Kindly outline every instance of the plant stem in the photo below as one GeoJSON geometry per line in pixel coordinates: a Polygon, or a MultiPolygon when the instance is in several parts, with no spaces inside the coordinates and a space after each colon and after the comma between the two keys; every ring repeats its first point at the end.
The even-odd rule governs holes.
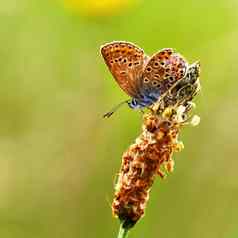
{"type": "Polygon", "coordinates": [[[119,229],[118,237],[116,238],[126,238],[129,230],[125,228],[123,228],[123,222],[122,222],[119,229]]]}

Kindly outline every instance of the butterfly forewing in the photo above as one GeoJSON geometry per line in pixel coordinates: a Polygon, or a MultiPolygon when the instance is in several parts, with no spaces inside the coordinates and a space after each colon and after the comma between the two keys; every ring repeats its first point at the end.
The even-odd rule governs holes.
{"type": "Polygon", "coordinates": [[[184,77],[186,72],[187,66],[186,60],[180,55],[176,53],[174,53],[173,49],[168,48],[160,51],[152,56],[149,60],[144,69],[143,74],[141,79],[142,83],[142,88],[144,88],[148,91],[158,89],[161,95],[165,93],[170,88],[178,81],[184,77]]]}
{"type": "Polygon", "coordinates": [[[133,97],[138,98],[140,94],[141,83],[142,83],[141,79],[144,66],[145,63],[148,58],[144,54],[143,50],[133,44],[126,42],[114,42],[104,45],[101,49],[101,53],[108,67],[115,79],[119,85],[129,96],[133,97]]]}

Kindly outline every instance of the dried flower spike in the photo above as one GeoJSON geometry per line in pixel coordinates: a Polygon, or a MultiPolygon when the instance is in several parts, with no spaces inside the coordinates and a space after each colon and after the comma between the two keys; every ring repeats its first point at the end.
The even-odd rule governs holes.
{"type": "Polygon", "coordinates": [[[115,189],[115,193],[112,208],[113,215],[117,217],[121,220],[121,230],[127,231],[136,224],[137,221],[144,215],[147,202],[149,198],[149,192],[156,177],[165,178],[166,174],[174,171],[174,161],[172,157],[174,152],[180,152],[184,147],[183,143],[178,140],[179,132],[184,125],[190,124],[194,126],[198,125],[200,120],[197,115],[190,117],[190,112],[195,105],[191,101],[200,90],[199,75],[199,64],[192,64],[189,68],[188,73],[182,81],[166,94],[163,100],[153,105],[150,111],[144,115],[141,135],[135,141],[122,156],[122,163],[117,183],[115,189]]]}
{"type": "Polygon", "coordinates": [[[173,153],[179,151],[183,148],[182,144],[178,140],[178,134],[183,123],[176,120],[181,115],[176,115],[176,111],[171,110],[171,113],[165,117],[150,113],[145,115],[143,123],[142,133],[123,155],[122,160],[122,164],[116,188],[114,200],[112,206],[113,214],[118,217],[123,223],[123,227],[127,229],[131,228],[142,216],[145,210],[146,204],[149,198],[149,191],[155,179],[158,175],[162,178],[164,178],[166,173],[172,172],[174,167],[174,162],[172,158],[173,153]]]}

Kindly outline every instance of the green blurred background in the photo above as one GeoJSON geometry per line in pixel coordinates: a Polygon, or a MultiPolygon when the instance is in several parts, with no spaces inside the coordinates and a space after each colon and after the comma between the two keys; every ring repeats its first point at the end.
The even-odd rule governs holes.
{"type": "Polygon", "coordinates": [[[113,106],[128,97],[118,87],[107,69],[99,52],[100,45],[113,40],[124,40],[133,42],[144,48],[148,55],[164,47],[172,47],[184,55],[191,62],[200,59],[202,67],[201,82],[203,92],[195,99],[197,106],[195,112],[201,116],[201,124],[194,128],[188,127],[183,130],[180,136],[186,147],[181,153],[175,155],[176,165],[174,173],[165,180],[158,179],[153,187],[145,216],[130,233],[131,238],[145,237],[188,238],[238,238],[238,162],[237,158],[238,150],[238,96],[237,92],[238,62],[238,2],[234,0],[141,1],[85,0],[46,1],[28,0],[1,0],[0,5],[0,200],[0,237],[9,238],[76,238],[116,237],[119,223],[112,217],[110,206],[113,196],[113,184],[114,178],[120,167],[122,153],[140,132],[141,117],[139,113],[124,107],[108,120],[103,120],[101,115],[113,106]]]}

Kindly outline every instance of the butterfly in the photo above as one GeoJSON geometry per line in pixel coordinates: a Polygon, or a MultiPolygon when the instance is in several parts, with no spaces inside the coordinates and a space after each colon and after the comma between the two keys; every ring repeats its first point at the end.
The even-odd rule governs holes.
{"type": "MultiPolygon", "coordinates": [[[[126,102],[127,102],[130,108],[135,109],[142,109],[150,106],[156,102],[172,87],[185,76],[188,67],[188,63],[181,55],[177,53],[171,48],[166,48],[161,50],[150,57],[146,55],[142,49],[132,43],[121,41],[115,41],[101,46],[101,53],[105,62],[116,81],[123,91],[129,95],[132,98],[120,104],[117,107],[126,102]]],[[[103,116],[107,117],[111,116],[115,109],[103,116]]]]}

